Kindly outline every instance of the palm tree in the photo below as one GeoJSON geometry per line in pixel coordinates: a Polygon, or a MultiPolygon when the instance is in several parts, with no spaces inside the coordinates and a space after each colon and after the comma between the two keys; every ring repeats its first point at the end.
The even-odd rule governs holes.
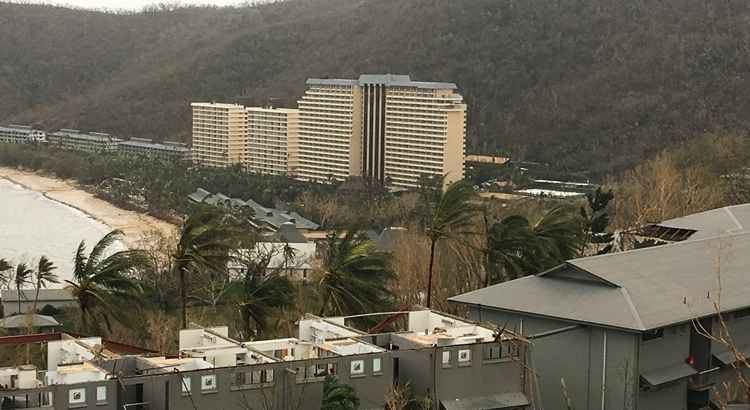
{"type": "Polygon", "coordinates": [[[17,291],[18,303],[18,314],[24,313],[21,310],[21,303],[22,295],[21,290],[24,285],[29,283],[30,275],[31,277],[32,271],[25,263],[19,263],[16,267],[15,274],[13,279],[14,285],[17,291]]]}
{"type": "Polygon", "coordinates": [[[80,308],[82,328],[86,332],[89,328],[89,320],[93,318],[97,308],[102,308],[101,316],[108,325],[109,319],[107,313],[112,313],[114,303],[119,299],[127,299],[131,298],[140,291],[140,286],[128,275],[135,270],[148,265],[149,261],[148,256],[142,250],[127,250],[115,252],[109,256],[105,256],[115,242],[121,239],[123,233],[117,229],[106,234],[92,249],[91,253],[87,257],[85,241],[80,243],[75,254],[73,280],[64,280],[67,284],[66,288],[70,289],[80,308]]]}
{"type": "Polygon", "coordinates": [[[487,242],[489,267],[484,286],[490,285],[494,281],[514,279],[523,276],[540,272],[551,268],[567,260],[580,256],[584,248],[586,240],[586,223],[574,207],[563,205],[550,209],[535,223],[530,223],[524,216],[514,215],[497,222],[489,229],[487,242]]]}
{"type": "Polygon", "coordinates": [[[53,272],[57,267],[45,256],[41,256],[38,263],[37,269],[35,273],[36,278],[35,283],[35,295],[32,312],[36,314],[40,290],[41,288],[46,286],[51,283],[59,283],[59,278],[53,272]]]}
{"type": "Polygon", "coordinates": [[[243,290],[238,305],[247,336],[253,334],[257,338],[267,329],[268,319],[272,310],[279,309],[293,305],[295,293],[293,285],[289,279],[277,273],[265,275],[247,272],[242,283],[243,290]]]}
{"type": "Polygon", "coordinates": [[[430,259],[428,272],[426,306],[430,308],[431,304],[432,288],[434,265],[436,246],[439,241],[446,239],[456,240],[465,235],[470,234],[477,211],[476,206],[471,202],[475,195],[473,187],[467,181],[460,181],[449,185],[445,190],[439,189],[434,193],[432,206],[427,220],[426,233],[430,242],[430,259]]]}
{"type": "Polygon", "coordinates": [[[538,259],[534,257],[539,252],[537,239],[527,219],[519,215],[512,215],[492,225],[488,232],[487,244],[488,260],[488,267],[484,287],[499,279],[505,280],[514,279],[536,270],[535,263],[538,259]]]}
{"type": "Polygon", "coordinates": [[[373,242],[351,229],[341,239],[336,231],[328,235],[323,263],[324,270],[318,280],[317,287],[321,302],[319,315],[333,315],[363,313],[379,310],[392,305],[392,296],[387,287],[387,282],[395,277],[389,267],[389,259],[387,254],[376,249],[373,242]]]}
{"type": "Polygon", "coordinates": [[[187,218],[181,228],[179,239],[173,258],[172,273],[179,278],[181,305],[181,321],[183,329],[187,327],[187,283],[190,272],[201,270],[225,270],[230,253],[236,246],[242,233],[239,224],[233,223],[234,219],[224,211],[216,207],[206,207],[199,210],[187,218]]]}
{"type": "Polygon", "coordinates": [[[339,383],[335,377],[330,375],[326,377],[323,388],[323,394],[321,404],[321,410],[355,410],[359,408],[360,401],[352,387],[348,385],[339,383]]]}

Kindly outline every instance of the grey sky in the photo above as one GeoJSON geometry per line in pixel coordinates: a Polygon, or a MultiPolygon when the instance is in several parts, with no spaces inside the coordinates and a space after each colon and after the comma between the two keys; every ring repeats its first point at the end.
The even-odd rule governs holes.
{"type": "Polygon", "coordinates": [[[78,8],[92,9],[121,10],[137,11],[148,5],[161,3],[176,4],[204,4],[218,6],[239,5],[247,3],[247,0],[184,0],[178,1],[138,0],[68,0],[38,1],[32,0],[24,2],[31,3],[42,3],[73,7],[78,8]]]}

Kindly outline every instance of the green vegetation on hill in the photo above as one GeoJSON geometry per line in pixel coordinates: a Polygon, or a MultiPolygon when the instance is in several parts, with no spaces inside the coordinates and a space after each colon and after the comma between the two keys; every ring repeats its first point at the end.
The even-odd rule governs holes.
{"type": "Polygon", "coordinates": [[[235,9],[197,8],[165,8],[120,15],[36,5],[0,4],[0,122],[33,123],[47,128],[70,127],[107,131],[121,135],[188,140],[191,100],[219,100],[255,104],[274,103],[293,106],[303,91],[307,76],[353,77],[366,72],[409,73],[414,79],[457,82],[470,105],[467,148],[474,151],[510,150],[517,159],[540,161],[566,172],[587,171],[592,178],[627,169],[660,151],[706,133],[744,133],[750,122],[747,94],[750,78],[746,74],[750,56],[749,3],[737,0],[646,0],[638,2],[613,0],[292,0],[235,9]]]}

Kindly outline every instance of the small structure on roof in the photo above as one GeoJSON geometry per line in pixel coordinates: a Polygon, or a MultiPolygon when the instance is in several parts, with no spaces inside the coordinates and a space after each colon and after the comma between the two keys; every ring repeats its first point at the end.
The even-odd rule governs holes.
{"type": "Polygon", "coordinates": [[[24,329],[31,328],[51,330],[62,325],[53,317],[39,314],[17,314],[12,316],[8,316],[0,320],[0,327],[9,330],[24,329]]]}

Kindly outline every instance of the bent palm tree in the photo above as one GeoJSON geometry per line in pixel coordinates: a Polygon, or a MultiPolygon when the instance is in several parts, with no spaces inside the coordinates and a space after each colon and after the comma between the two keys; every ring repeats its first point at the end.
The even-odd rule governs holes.
{"type": "Polygon", "coordinates": [[[436,246],[439,241],[446,239],[457,239],[464,235],[470,234],[472,225],[477,209],[471,202],[475,194],[472,186],[468,182],[459,181],[436,193],[427,223],[427,229],[426,233],[430,241],[430,258],[428,272],[426,303],[427,308],[431,307],[432,286],[436,246]]]}
{"type": "Polygon", "coordinates": [[[318,282],[318,291],[321,298],[320,315],[337,315],[363,313],[380,310],[392,305],[392,296],[386,285],[394,276],[389,266],[387,253],[376,250],[373,242],[350,230],[343,238],[339,239],[337,233],[333,233],[328,236],[326,253],[324,259],[324,270],[318,282]]]}
{"type": "Polygon", "coordinates": [[[540,246],[544,251],[544,256],[541,260],[541,270],[549,269],[567,260],[580,256],[585,246],[586,238],[586,230],[585,222],[581,217],[578,209],[571,206],[562,205],[550,209],[532,228],[534,233],[540,242],[540,246]]]}
{"type": "Polygon", "coordinates": [[[238,305],[247,336],[253,334],[257,338],[267,329],[268,319],[272,310],[291,306],[294,301],[294,287],[289,279],[278,274],[262,275],[254,274],[247,272],[242,284],[243,290],[238,305]]]}
{"type": "Polygon", "coordinates": [[[45,256],[40,257],[35,275],[35,295],[32,312],[36,314],[40,290],[43,286],[45,289],[47,285],[51,283],[59,283],[59,278],[53,272],[57,267],[45,256]]]}
{"type": "Polygon", "coordinates": [[[89,320],[93,318],[96,308],[102,308],[101,316],[109,324],[108,314],[113,310],[113,303],[120,299],[133,297],[140,289],[136,282],[129,277],[130,273],[137,269],[148,265],[148,257],[142,250],[127,250],[116,252],[106,257],[104,256],[114,243],[122,237],[122,231],[114,230],[105,235],[93,248],[90,254],[86,256],[86,246],[83,240],[79,245],[74,258],[74,265],[73,280],[64,280],[68,284],[66,288],[70,289],[80,308],[83,331],[89,330],[89,320]]]}
{"type": "Polygon", "coordinates": [[[519,215],[513,215],[493,224],[488,233],[487,243],[489,268],[485,280],[485,287],[499,280],[506,280],[518,278],[536,270],[535,264],[536,260],[535,255],[539,252],[537,239],[527,219],[519,215]]]}
{"type": "Polygon", "coordinates": [[[22,295],[21,291],[23,286],[29,283],[29,279],[32,273],[32,272],[25,263],[21,263],[16,266],[15,273],[13,281],[15,287],[17,291],[18,305],[18,314],[24,313],[21,310],[21,303],[22,295]]]}
{"type": "Polygon", "coordinates": [[[4,287],[9,281],[9,277],[5,275],[7,274],[6,273],[13,268],[13,266],[6,260],[2,258],[0,258],[0,282],[4,287]]]}
{"type": "Polygon", "coordinates": [[[339,383],[336,377],[330,375],[326,377],[323,388],[323,395],[321,401],[321,410],[355,410],[359,408],[360,401],[356,394],[355,390],[350,386],[345,384],[339,383]]]}
{"type": "Polygon", "coordinates": [[[179,278],[181,305],[181,320],[183,329],[187,327],[187,278],[190,272],[201,270],[207,270],[226,269],[226,264],[229,259],[229,254],[238,242],[242,230],[238,224],[234,224],[229,214],[217,208],[211,207],[201,209],[187,218],[181,228],[179,239],[173,258],[172,273],[179,278]]]}

